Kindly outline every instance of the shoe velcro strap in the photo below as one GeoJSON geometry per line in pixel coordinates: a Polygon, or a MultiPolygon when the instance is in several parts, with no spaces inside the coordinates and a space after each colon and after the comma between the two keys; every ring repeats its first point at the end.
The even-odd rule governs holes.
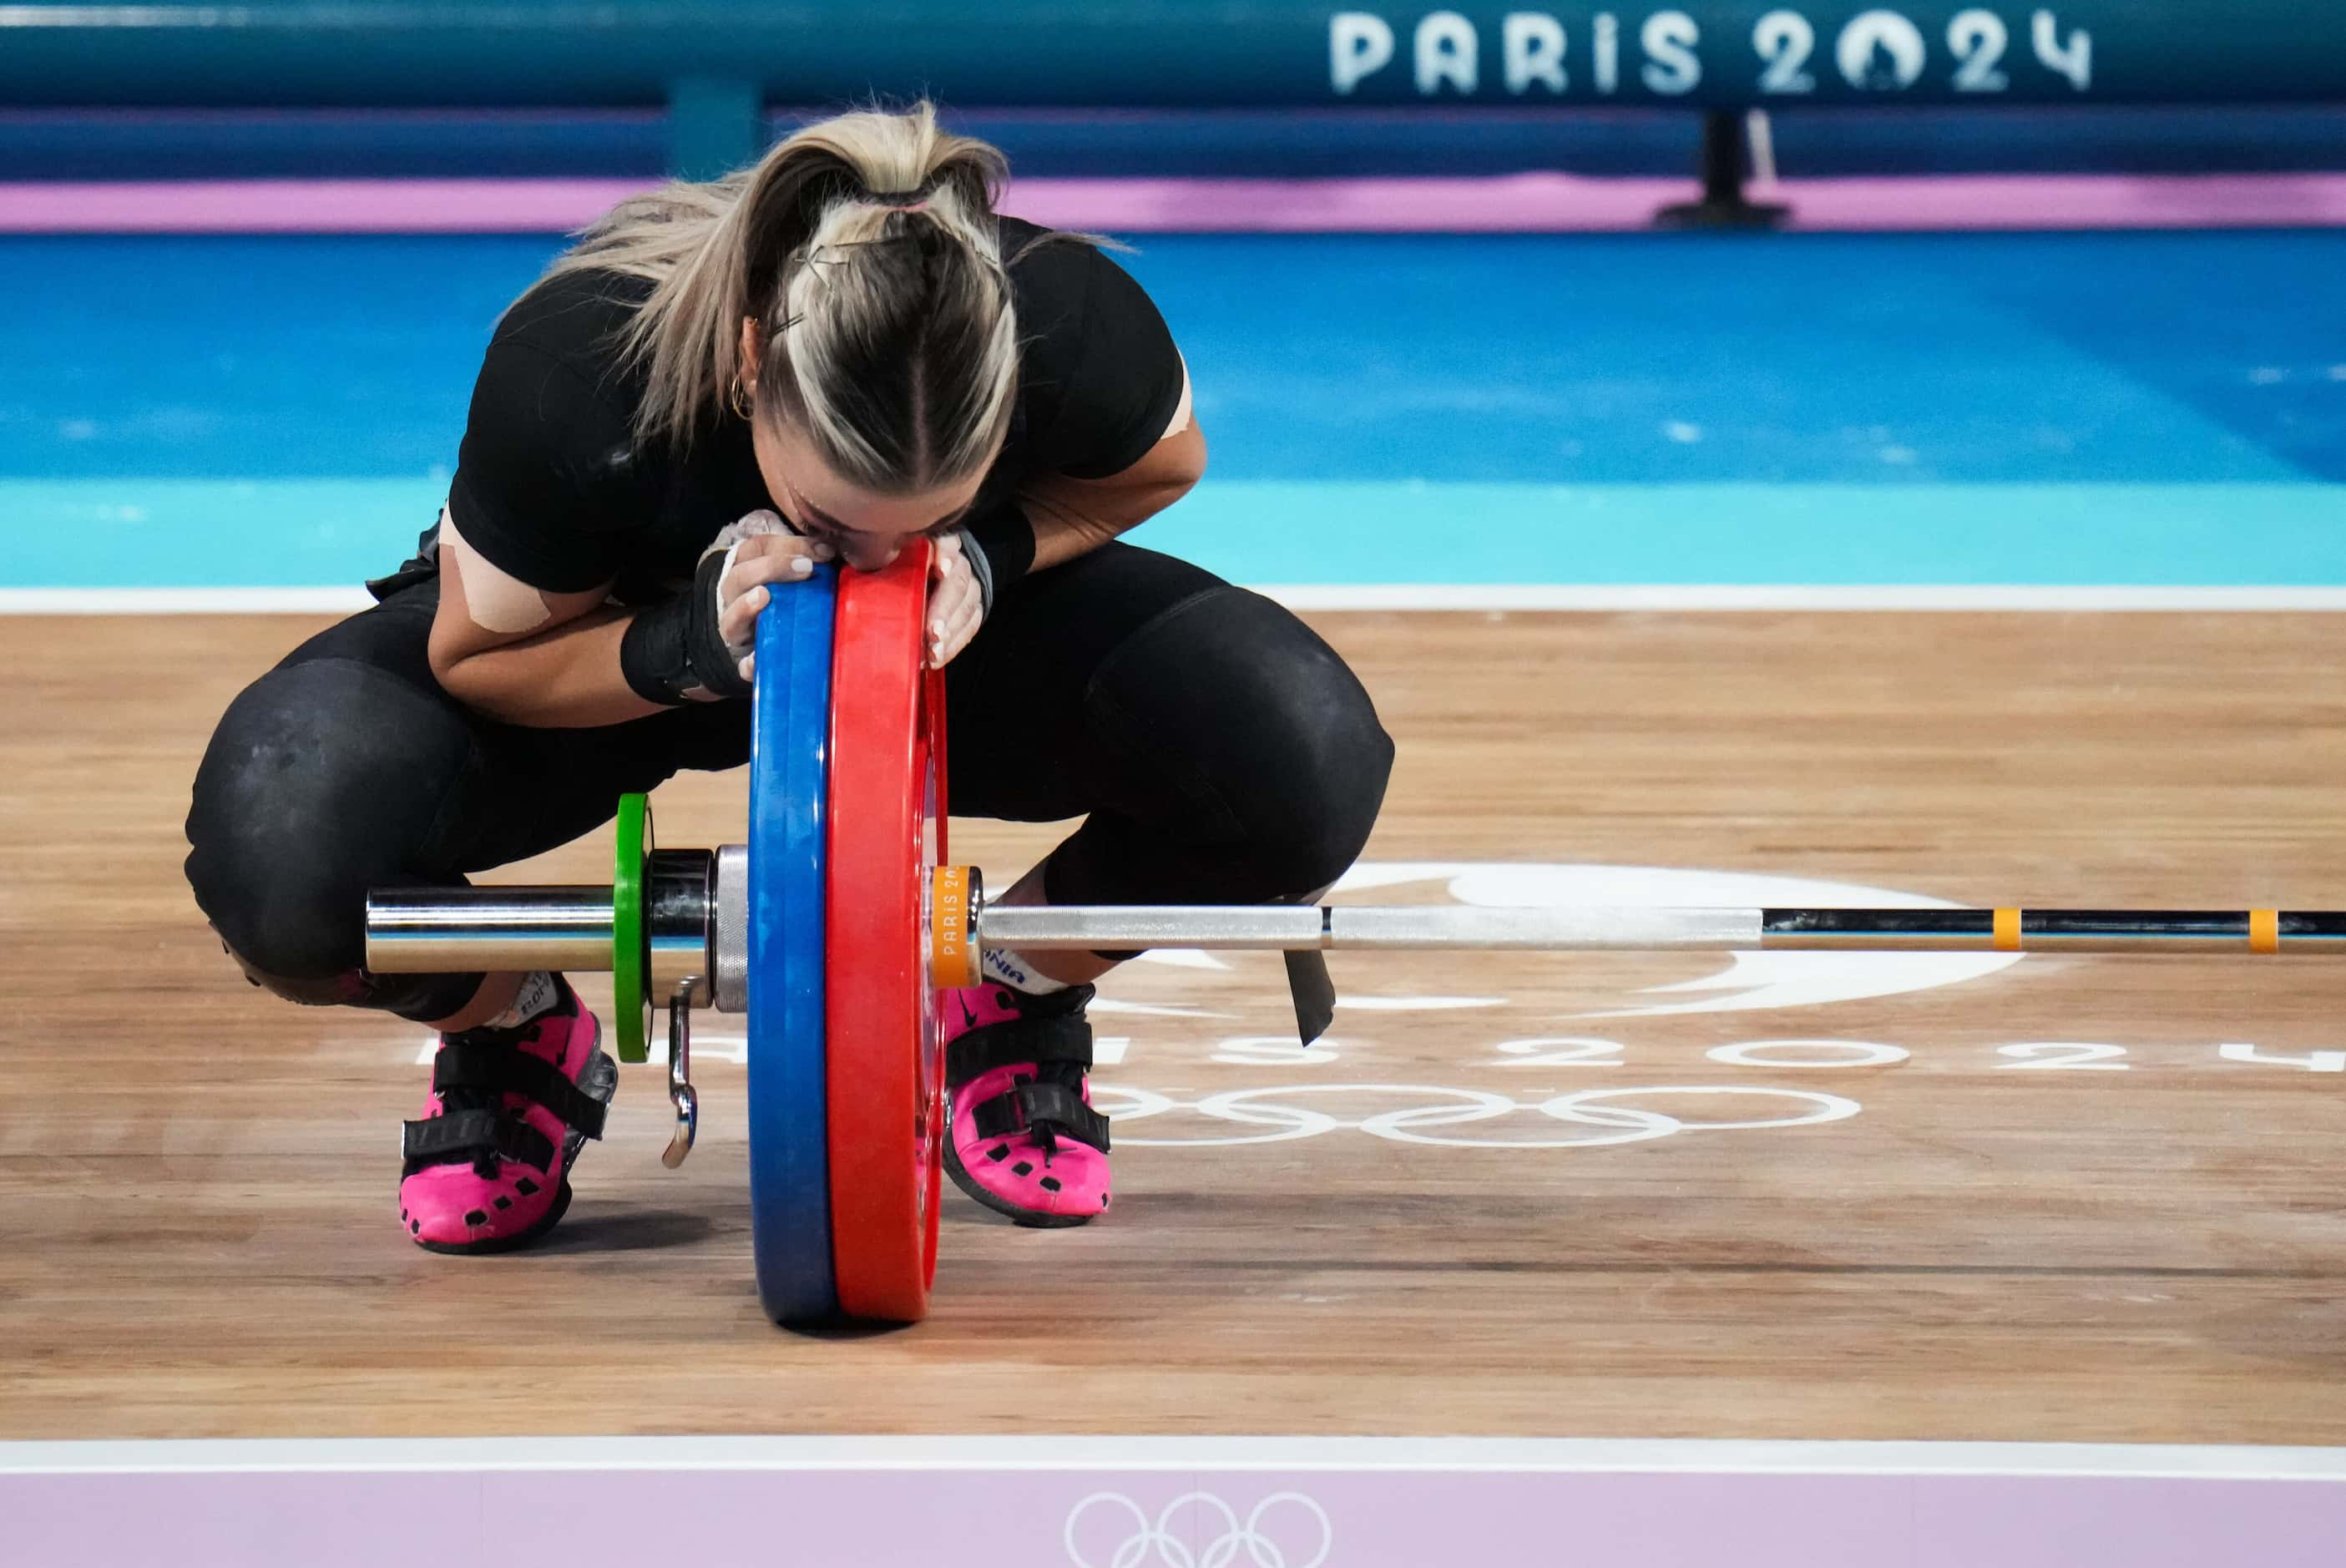
{"type": "Polygon", "coordinates": [[[603,1137],[607,1106],[582,1091],[556,1067],[543,1058],[508,1045],[457,1041],[443,1046],[434,1059],[433,1090],[437,1093],[458,1089],[520,1094],[553,1113],[567,1125],[592,1139],[603,1137]]]}
{"type": "Polygon", "coordinates": [[[478,1109],[446,1112],[442,1116],[403,1123],[403,1156],[406,1175],[429,1166],[474,1163],[490,1156],[502,1156],[550,1176],[556,1164],[556,1145],[541,1133],[511,1113],[478,1109]]]}
{"type": "Polygon", "coordinates": [[[971,1029],[948,1044],[947,1085],[956,1087],[1000,1067],[1038,1064],[1066,1063],[1087,1068],[1093,1064],[1093,1036],[1089,1024],[1078,1014],[1054,1017],[1015,1019],[971,1029]]]}
{"type": "Polygon", "coordinates": [[[1025,1083],[973,1108],[972,1124],[982,1138],[996,1138],[1023,1132],[1046,1133],[1063,1136],[1107,1154],[1110,1147],[1110,1119],[1087,1106],[1077,1090],[1054,1082],[1025,1083]]]}

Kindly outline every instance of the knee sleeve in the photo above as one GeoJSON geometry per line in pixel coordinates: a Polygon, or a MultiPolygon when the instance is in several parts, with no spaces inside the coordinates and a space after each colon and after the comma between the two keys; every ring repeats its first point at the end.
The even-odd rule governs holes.
{"type": "MultiPolygon", "coordinates": [[[[1077,880],[1170,888],[1154,895],[1186,901],[1257,902],[1304,897],[1334,881],[1363,848],[1381,807],[1394,752],[1367,693],[1333,649],[1283,607],[1242,589],[1218,587],[1167,612],[1139,630],[1103,665],[1090,694],[1100,725],[1114,733],[1145,769],[1178,791],[1186,808],[1170,820],[1139,823],[1107,815],[1092,845],[1080,833],[1068,850],[1095,860],[1077,880]]],[[[1058,897],[1059,867],[1053,865],[1053,897],[1058,897]]]]}
{"type": "Polygon", "coordinates": [[[198,773],[186,830],[191,850],[184,867],[198,903],[251,979],[297,1002],[373,1006],[423,1021],[448,1015],[469,1001],[480,976],[373,975],[363,970],[364,901],[369,887],[461,880],[420,875],[449,826],[443,820],[474,758],[469,727],[445,700],[366,663],[330,657],[280,667],[248,688],[224,715],[198,773]]]}

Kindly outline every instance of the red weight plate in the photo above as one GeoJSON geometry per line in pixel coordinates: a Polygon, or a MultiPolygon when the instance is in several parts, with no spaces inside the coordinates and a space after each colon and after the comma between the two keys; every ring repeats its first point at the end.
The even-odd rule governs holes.
{"type": "Polygon", "coordinates": [[[944,1115],[942,1057],[925,942],[929,873],[944,853],[943,685],[923,661],[928,545],[920,541],[882,573],[842,572],[834,635],[827,904],[827,1107],[833,1249],[840,1308],[851,1318],[910,1322],[924,1317],[934,1268],[944,1115]]]}

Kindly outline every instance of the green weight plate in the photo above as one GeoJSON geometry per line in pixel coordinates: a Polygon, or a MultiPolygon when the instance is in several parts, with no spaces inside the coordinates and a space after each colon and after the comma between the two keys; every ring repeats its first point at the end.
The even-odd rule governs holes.
{"type": "Polygon", "coordinates": [[[653,1000],[650,993],[648,933],[644,916],[647,870],[653,848],[653,827],[647,797],[639,793],[622,796],[617,811],[613,889],[613,987],[619,1060],[627,1064],[642,1064],[648,1060],[648,1042],[652,1025],[653,1000]]]}

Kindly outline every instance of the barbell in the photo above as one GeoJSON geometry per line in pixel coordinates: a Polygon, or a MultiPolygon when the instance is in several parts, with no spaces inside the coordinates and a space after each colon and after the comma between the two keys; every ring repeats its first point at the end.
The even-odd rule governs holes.
{"type": "MultiPolygon", "coordinates": [[[[382,973],[609,970],[621,1061],[645,1063],[657,1004],[668,1007],[669,1091],[677,1121],[663,1161],[681,1165],[697,1135],[699,1102],[690,1080],[690,1008],[747,1014],[750,1192],[757,1280],[763,1307],[778,1323],[923,1318],[933,1279],[945,1112],[936,991],[976,983],[983,950],[1493,950],[1556,952],[1837,951],[2339,953],[2346,951],[2346,911],[1275,905],[1227,907],[988,905],[978,872],[946,859],[944,685],[923,663],[926,547],[874,574],[819,567],[809,582],[778,589],[758,625],[747,843],[711,850],[658,849],[645,797],[621,799],[610,885],[374,890],[366,903],[366,964],[382,973]]],[[[1298,987],[1298,1023],[1307,1040],[1324,1025],[1332,995],[1312,1000],[1298,987]]]]}

